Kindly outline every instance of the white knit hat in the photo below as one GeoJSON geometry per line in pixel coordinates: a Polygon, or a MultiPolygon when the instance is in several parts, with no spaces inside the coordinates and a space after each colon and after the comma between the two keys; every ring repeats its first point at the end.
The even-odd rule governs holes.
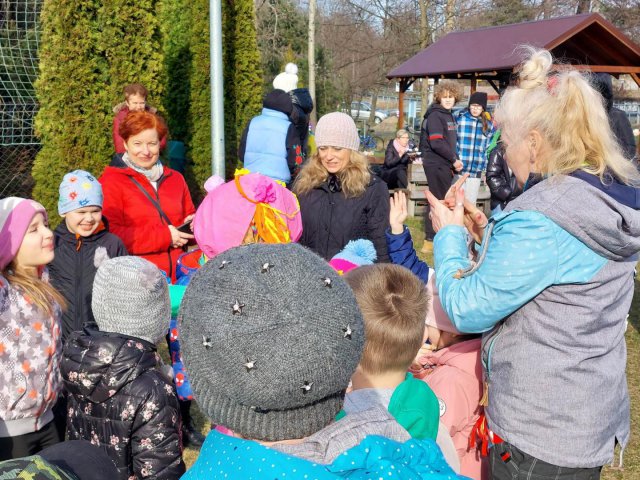
{"type": "Polygon", "coordinates": [[[118,333],[143,339],[155,344],[167,334],[171,315],[171,309],[167,282],[158,268],[150,262],[139,257],[123,256],[104,261],[98,269],[93,283],[92,311],[100,331],[118,333]]]}
{"type": "Polygon", "coordinates": [[[325,146],[345,148],[357,151],[359,150],[360,142],[357,128],[354,121],[349,115],[339,112],[332,112],[321,117],[317,124],[315,134],[315,142],[317,147],[321,147],[325,146]]]}
{"type": "Polygon", "coordinates": [[[273,88],[289,92],[297,88],[298,78],[297,74],[298,72],[298,67],[292,63],[288,63],[285,67],[285,71],[280,73],[274,78],[273,83],[273,88]]]}

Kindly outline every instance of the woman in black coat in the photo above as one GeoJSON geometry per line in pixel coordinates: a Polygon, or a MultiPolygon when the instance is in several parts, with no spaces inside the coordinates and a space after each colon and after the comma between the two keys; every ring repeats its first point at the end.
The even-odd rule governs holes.
{"type": "Polygon", "coordinates": [[[293,189],[299,198],[303,227],[303,232],[299,242],[329,260],[351,240],[364,238],[372,241],[376,249],[378,261],[387,262],[388,258],[385,234],[389,220],[389,195],[387,186],[381,179],[369,172],[368,159],[358,152],[359,140],[357,129],[352,118],[344,113],[334,112],[322,117],[318,122],[315,135],[318,152],[309,159],[298,176],[293,189]]]}
{"type": "Polygon", "coordinates": [[[385,154],[385,159],[379,176],[387,183],[388,188],[407,188],[408,184],[407,167],[410,161],[409,134],[407,130],[401,129],[396,132],[396,138],[389,141],[385,154]]]}

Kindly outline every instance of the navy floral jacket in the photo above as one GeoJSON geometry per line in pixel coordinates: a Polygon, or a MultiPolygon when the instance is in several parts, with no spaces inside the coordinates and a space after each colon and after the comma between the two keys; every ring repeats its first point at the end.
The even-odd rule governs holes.
{"type": "Polygon", "coordinates": [[[179,405],[171,380],[162,372],[163,365],[154,345],[138,338],[106,332],[86,331],[71,333],[64,350],[61,368],[64,385],[68,395],[67,433],[70,440],[83,439],[103,447],[117,466],[121,480],[132,480],[145,478],[164,479],[177,479],[185,472],[180,434],[181,424],[179,405]]]}

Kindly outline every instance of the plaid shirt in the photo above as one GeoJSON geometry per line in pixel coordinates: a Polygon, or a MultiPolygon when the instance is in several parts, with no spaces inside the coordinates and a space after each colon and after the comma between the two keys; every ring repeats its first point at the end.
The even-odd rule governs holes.
{"type": "Polygon", "coordinates": [[[482,130],[482,122],[480,118],[473,117],[467,108],[456,116],[458,141],[457,144],[457,153],[458,157],[463,163],[463,169],[461,173],[469,173],[473,175],[480,174],[486,171],[487,163],[486,149],[495,130],[491,122],[489,122],[489,128],[485,134],[482,130]]]}

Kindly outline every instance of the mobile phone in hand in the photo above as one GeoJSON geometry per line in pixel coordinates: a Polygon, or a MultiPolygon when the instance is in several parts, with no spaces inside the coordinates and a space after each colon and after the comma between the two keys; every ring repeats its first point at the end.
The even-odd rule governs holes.
{"type": "Polygon", "coordinates": [[[188,221],[175,228],[179,231],[183,233],[192,234],[191,228],[190,228],[192,220],[188,221]]]}

